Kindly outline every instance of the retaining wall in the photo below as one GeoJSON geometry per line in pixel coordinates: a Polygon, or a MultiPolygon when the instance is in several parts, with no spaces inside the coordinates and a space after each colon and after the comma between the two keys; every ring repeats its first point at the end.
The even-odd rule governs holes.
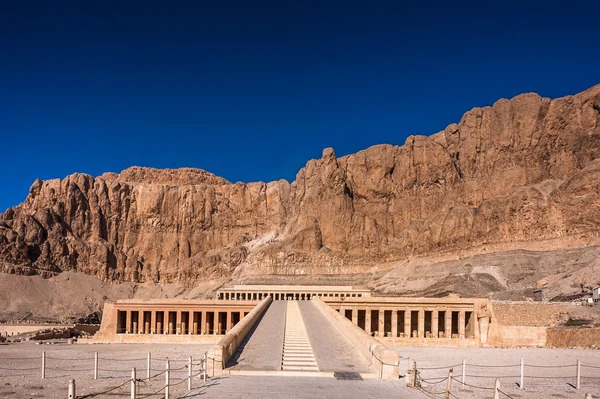
{"type": "Polygon", "coordinates": [[[546,347],[563,348],[600,348],[600,328],[551,328],[547,329],[546,347]]]}
{"type": "Polygon", "coordinates": [[[239,346],[261,316],[266,310],[272,301],[271,297],[267,296],[237,324],[226,334],[221,339],[212,349],[211,354],[215,361],[215,367],[219,370],[223,370],[228,362],[235,353],[239,346]]]}
{"type": "Polygon", "coordinates": [[[399,375],[399,368],[398,368],[400,356],[398,352],[390,349],[372,337],[359,327],[336,311],[319,298],[313,297],[312,301],[321,311],[325,316],[350,342],[366,359],[372,362],[381,378],[392,379],[397,379],[399,375]]]}

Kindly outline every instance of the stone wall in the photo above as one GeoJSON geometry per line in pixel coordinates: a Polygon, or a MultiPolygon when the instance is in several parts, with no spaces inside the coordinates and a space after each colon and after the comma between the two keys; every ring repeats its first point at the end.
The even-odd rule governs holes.
{"type": "Polygon", "coordinates": [[[527,302],[497,302],[493,301],[493,306],[496,319],[499,324],[505,326],[524,326],[539,327],[543,326],[548,327],[555,326],[557,323],[561,314],[567,313],[580,305],[576,303],[549,303],[527,302]]]}
{"type": "Polygon", "coordinates": [[[600,348],[600,328],[549,328],[547,331],[546,347],[563,348],[600,348]]]}

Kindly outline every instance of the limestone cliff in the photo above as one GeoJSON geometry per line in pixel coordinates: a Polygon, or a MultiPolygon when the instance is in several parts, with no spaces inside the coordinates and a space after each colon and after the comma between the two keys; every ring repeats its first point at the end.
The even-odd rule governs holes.
{"type": "Polygon", "coordinates": [[[35,181],[25,202],[6,211],[0,219],[0,272],[51,276],[66,270],[78,270],[107,281],[195,283],[251,274],[342,274],[367,272],[387,263],[422,254],[428,255],[488,245],[573,237],[585,243],[598,237],[600,213],[600,84],[580,94],[552,100],[528,93],[467,112],[459,122],[432,136],[410,136],[402,146],[380,145],[338,159],[332,149],[325,149],[320,160],[310,160],[291,184],[283,180],[267,183],[233,184],[208,172],[194,169],[161,170],[133,167],[118,174],[110,173],[97,177],[76,173],[61,180],[35,181]]]}

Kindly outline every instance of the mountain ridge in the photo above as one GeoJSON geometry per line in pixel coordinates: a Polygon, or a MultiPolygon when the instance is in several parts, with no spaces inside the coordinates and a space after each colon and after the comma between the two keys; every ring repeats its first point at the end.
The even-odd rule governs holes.
{"type": "Polygon", "coordinates": [[[430,136],[409,136],[403,145],[381,144],[338,158],[331,147],[324,150],[321,158],[309,160],[291,183],[283,179],[270,182],[233,183],[204,170],[192,168],[166,169],[131,167],[119,173],[108,172],[97,177],[76,173],[62,179],[34,182],[25,201],[0,215],[0,272],[48,277],[70,270],[81,271],[108,282],[173,283],[188,286],[207,281],[224,281],[256,275],[326,275],[367,273],[388,262],[404,260],[412,256],[433,255],[493,244],[499,245],[548,240],[573,239],[594,244],[598,238],[600,182],[600,84],[581,93],[552,100],[530,92],[496,102],[491,106],[477,107],[465,113],[459,121],[430,136]]]}

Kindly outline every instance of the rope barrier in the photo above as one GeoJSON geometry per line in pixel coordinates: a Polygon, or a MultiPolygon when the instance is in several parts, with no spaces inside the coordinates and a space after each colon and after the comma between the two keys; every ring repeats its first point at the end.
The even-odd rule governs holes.
{"type": "Polygon", "coordinates": [[[600,369],[600,366],[594,366],[581,364],[581,367],[585,367],[590,368],[600,369]]]}
{"type": "Polygon", "coordinates": [[[524,375],[524,378],[537,379],[573,379],[577,377],[578,376],[536,376],[524,375]]]}
{"type": "Polygon", "coordinates": [[[78,399],[82,399],[95,397],[101,395],[105,395],[118,389],[128,384],[133,380],[129,379],[125,381],[120,385],[102,392],[88,394],[80,396],[77,396],[78,399]]]}
{"type": "Polygon", "coordinates": [[[559,368],[572,367],[576,367],[577,365],[578,364],[566,365],[560,365],[556,366],[552,365],[535,365],[527,364],[526,367],[541,368],[559,368]]]}
{"type": "Polygon", "coordinates": [[[435,398],[437,397],[432,395],[443,395],[446,393],[444,392],[434,392],[427,390],[423,387],[418,387],[419,390],[423,393],[430,398],[435,398]]]}
{"type": "Polygon", "coordinates": [[[502,391],[503,390],[498,389],[498,392],[502,394],[508,398],[510,399],[514,399],[513,397],[509,395],[502,391]]]}
{"type": "Polygon", "coordinates": [[[427,368],[423,367],[419,367],[419,370],[432,370],[447,369],[456,367],[461,366],[462,366],[462,363],[454,365],[439,367],[431,367],[427,368]]]}
{"type": "Polygon", "coordinates": [[[38,360],[42,358],[40,357],[0,357],[0,361],[3,360],[38,360]]]}
{"type": "Polygon", "coordinates": [[[95,359],[93,358],[68,358],[52,357],[46,356],[46,359],[66,361],[92,361],[95,359]]]}
{"type": "Polygon", "coordinates": [[[122,372],[120,373],[127,372],[131,372],[131,370],[120,370],[108,369],[104,369],[98,368],[99,371],[112,372],[122,372]]]}
{"type": "MultiPolygon", "coordinates": [[[[146,358],[128,359],[120,359],[104,358],[100,358],[99,356],[98,360],[116,361],[119,362],[128,362],[141,361],[145,361],[148,359],[146,358]]],[[[158,359],[152,359],[155,360],[160,360],[158,359]]],[[[94,358],[90,359],[93,360],[93,359],[94,358]]]]}
{"type": "Polygon", "coordinates": [[[418,378],[422,381],[423,381],[429,384],[434,385],[441,383],[447,380],[448,378],[447,376],[442,378],[432,379],[425,379],[419,376],[418,378]],[[437,382],[432,382],[430,381],[440,380],[437,382]]]}
{"type": "Polygon", "coordinates": [[[46,370],[60,371],[67,372],[85,372],[92,371],[96,370],[94,368],[80,369],[66,369],[50,367],[46,367],[46,370]]]}
{"type": "Polygon", "coordinates": [[[41,367],[23,368],[16,368],[12,367],[8,368],[4,368],[0,367],[0,370],[18,371],[24,371],[35,370],[39,370],[40,368],[41,367]]]}
{"type": "MultiPolygon", "coordinates": [[[[466,363],[465,366],[475,367],[482,368],[503,368],[516,367],[520,367],[520,364],[508,365],[484,365],[470,364],[466,363]]],[[[461,365],[456,365],[459,366],[461,365]]]]}
{"type": "Polygon", "coordinates": [[[168,387],[173,387],[179,385],[184,382],[185,382],[190,378],[188,377],[184,379],[179,381],[179,382],[172,384],[173,383],[169,383],[168,387]]]}
{"type": "Polygon", "coordinates": [[[166,386],[166,385],[156,391],[152,393],[143,394],[141,393],[136,396],[139,398],[144,398],[153,396],[157,395],[163,391],[165,390],[166,386]]]}
{"type": "Polygon", "coordinates": [[[161,375],[166,373],[166,369],[163,369],[163,371],[150,377],[150,379],[156,378],[157,377],[161,375]]]}
{"type": "Polygon", "coordinates": [[[496,388],[490,387],[484,387],[472,385],[465,383],[463,383],[458,379],[454,377],[452,377],[452,380],[457,381],[457,382],[466,386],[467,386],[478,389],[489,390],[493,390],[496,388]]]}

